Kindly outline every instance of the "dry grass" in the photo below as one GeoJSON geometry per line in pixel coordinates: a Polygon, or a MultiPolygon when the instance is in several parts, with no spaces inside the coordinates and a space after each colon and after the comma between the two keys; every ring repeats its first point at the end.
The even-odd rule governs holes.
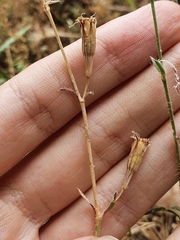
{"type": "MultiPolygon", "coordinates": [[[[179,218],[172,213],[165,211],[161,210],[163,211],[159,211],[145,215],[133,226],[131,230],[132,236],[127,235],[127,236],[122,239],[125,240],[165,240],[173,231],[180,222],[179,218]]],[[[178,183],[177,183],[157,202],[153,208],[160,208],[164,207],[165,209],[169,209],[173,206],[179,206],[179,187],[178,183]]],[[[174,211],[179,215],[180,215],[178,211],[174,211]]]]}

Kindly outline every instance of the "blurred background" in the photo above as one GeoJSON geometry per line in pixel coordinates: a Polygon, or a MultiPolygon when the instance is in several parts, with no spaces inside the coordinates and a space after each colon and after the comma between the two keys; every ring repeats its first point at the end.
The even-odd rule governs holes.
{"type": "MultiPolygon", "coordinates": [[[[12,0],[0,0],[0,84],[1,84],[34,62],[58,50],[58,46],[55,39],[54,34],[46,15],[43,10],[42,1],[40,0],[20,0],[16,1],[12,0]]],[[[60,36],[61,36],[64,47],[65,46],[80,38],[79,25],[69,28],[69,26],[73,24],[76,18],[82,14],[80,13],[86,13],[88,17],[95,13],[98,21],[98,26],[99,26],[117,17],[128,13],[146,4],[148,0],[71,0],[62,0],[58,3],[51,5],[51,10],[60,36]]]]}

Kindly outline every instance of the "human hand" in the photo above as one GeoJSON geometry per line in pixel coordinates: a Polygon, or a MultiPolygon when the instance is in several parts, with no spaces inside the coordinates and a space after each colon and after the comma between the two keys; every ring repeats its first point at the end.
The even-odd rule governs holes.
{"type": "MultiPolygon", "coordinates": [[[[90,176],[85,143],[82,119],[78,102],[74,94],[59,91],[60,88],[72,88],[60,50],[46,58],[34,64],[18,75],[0,87],[0,142],[0,172],[1,176],[0,193],[1,198],[0,239],[15,239],[68,240],[93,234],[94,229],[93,212],[90,206],[79,195],[77,187],[81,189],[91,201],[92,197],[90,176]]],[[[134,176],[127,189],[111,211],[106,216],[102,225],[102,235],[112,235],[121,239],[135,222],[177,181],[177,170],[175,149],[167,111],[163,88],[159,75],[155,69],[150,63],[150,56],[156,57],[157,53],[151,10],[149,5],[108,23],[98,29],[97,34],[97,48],[94,58],[94,67],[93,74],[90,80],[90,90],[94,91],[94,96],[87,96],[89,125],[97,180],[99,201],[102,210],[106,208],[113,197],[114,193],[119,190],[124,179],[126,171],[127,158],[132,141],[130,138],[132,129],[142,136],[150,138],[151,144],[138,171],[134,176]]],[[[161,1],[156,4],[163,53],[164,58],[180,69],[180,41],[180,7],[174,3],[161,1]]],[[[84,62],[81,50],[81,42],[77,41],[65,49],[66,53],[80,89],[83,89],[85,80],[84,71],[84,62]]],[[[174,76],[172,70],[168,69],[168,79],[179,136],[180,104],[179,97],[173,87],[174,83],[174,76]]]]}

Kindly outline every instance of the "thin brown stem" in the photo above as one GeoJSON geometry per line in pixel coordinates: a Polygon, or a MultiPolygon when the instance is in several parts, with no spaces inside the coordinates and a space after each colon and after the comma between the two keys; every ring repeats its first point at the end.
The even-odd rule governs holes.
{"type": "Polygon", "coordinates": [[[71,80],[72,83],[76,94],[80,102],[81,100],[82,102],[82,98],[78,89],[74,76],[69,63],[64,50],[61,40],[58,34],[56,26],[53,19],[52,14],[51,14],[49,5],[60,1],[53,1],[49,0],[49,1],[42,0],[44,8],[44,10],[48,17],[55,34],[56,39],[58,43],[60,49],[62,53],[65,63],[67,67],[68,72],[70,76],[71,80]]]}
{"type": "MultiPolygon", "coordinates": [[[[87,77],[85,86],[84,91],[82,97],[81,95],[77,85],[69,63],[64,50],[61,40],[59,36],[53,19],[51,14],[49,5],[60,1],[42,0],[43,6],[46,13],[48,17],[54,31],[58,44],[63,56],[70,78],[74,88],[74,91],[78,98],[81,108],[83,118],[85,134],[88,156],[90,168],[90,172],[92,185],[92,189],[93,193],[94,203],[93,207],[95,211],[95,236],[99,236],[100,234],[100,222],[102,221],[100,217],[100,211],[98,202],[97,197],[97,189],[95,172],[93,159],[92,152],[91,142],[90,140],[88,123],[86,107],[85,101],[85,97],[88,95],[89,77],[87,77]]],[[[82,193],[81,196],[83,196],[82,193]]]]}
{"type": "Polygon", "coordinates": [[[100,215],[100,212],[97,197],[97,190],[96,181],[94,165],[92,151],[91,143],[89,133],[88,121],[87,116],[86,108],[85,104],[85,100],[83,98],[81,102],[80,102],[82,114],[83,115],[84,127],[86,140],[88,155],[90,167],[90,172],[92,184],[93,195],[94,199],[94,206],[97,217],[98,216],[100,215]]]}
{"type": "Polygon", "coordinates": [[[83,95],[83,99],[85,99],[88,94],[89,80],[89,78],[86,78],[86,82],[83,95]]]}

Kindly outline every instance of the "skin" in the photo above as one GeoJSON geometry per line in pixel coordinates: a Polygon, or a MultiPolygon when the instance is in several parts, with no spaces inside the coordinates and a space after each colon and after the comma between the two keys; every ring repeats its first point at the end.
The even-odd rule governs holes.
{"type": "MultiPolygon", "coordinates": [[[[78,102],[74,94],[67,91],[58,91],[62,87],[72,88],[60,50],[46,58],[34,64],[18,75],[0,87],[0,143],[0,172],[1,176],[0,187],[0,239],[65,240],[80,238],[88,240],[94,240],[94,237],[84,238],[92,235],[94,230],[93,211],[86,201],[80,197],[76,187],[83,191],[92,203],[92,195],[87,156],[85,145],[82,119],[78,102]]],[[[132,130],[138,132],[141,137],[148,137],[151,141],[151,145],[144,156],[142,164],[130,183],[129,187],[124,193],[115,206],[106,216],[102,225],[102,235],[112,235],[120,240],[135,222],[177,181],[177,172],[176,157],[163,89],[159,74],[151,64],[149,56],[157,57],[157,53],[150,5],[110,22],[97,29],[97,48],[94,58],[94,67],[90,85],[90,90],[94,91],[94,95],[87,98],[89,125],[95,165],[98,189],[98,198],[102,211],[106,208],[113,197],[114,192],[119,190],[125,177],[127,160],[132,141],[130,137],[132,130]]],[[[174,3],[159,1],[156,6],[164,59],[173,63],[180,72],[180,7],[174,3]]],[[[81,40],[65,48],[66,53],[80,89],[83,89],[85,80],[84,69],[84,61],[81,51],[81,40]]],[[[175,84],[173,71],[166,64],[168,80],[177,126],[177,132],[180,137],[180,97],[174,89],[175,84]]],[[[101,240],[111,239],[102,236],[101,240]]],[[[174,237],[167,240],[178,239],[174,237]]]]}

